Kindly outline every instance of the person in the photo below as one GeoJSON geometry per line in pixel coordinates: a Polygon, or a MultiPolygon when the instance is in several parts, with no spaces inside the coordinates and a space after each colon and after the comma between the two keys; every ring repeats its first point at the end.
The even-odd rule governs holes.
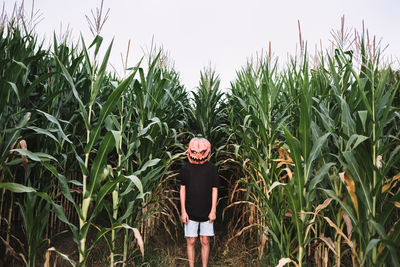
{"type": "Polygon", "coordinates": [[[189,143],[187,154],[188,160],[181,169],[179,174],[181,183],[180,188],[181,220],[184,224],[184,231],[187,242],[187,256],[190,267],[194,267],[195,253],[195,245],[199,229],[200,229],[201,256],[203,267],[207,266],[209,257],[210,247],[209,242],[210,236],[214,236],[214,230],[213,223],[216,218],[216,212],[218,193],[219,180],[216,166],[209,161],[211,153],[211,145],[209,141],[204,138],[193,138],[189,143]]]}

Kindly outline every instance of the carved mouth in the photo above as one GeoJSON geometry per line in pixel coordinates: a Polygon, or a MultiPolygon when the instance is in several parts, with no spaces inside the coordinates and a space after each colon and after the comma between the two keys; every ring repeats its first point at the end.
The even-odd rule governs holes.
{"type": "Polygon", "coordinates": [[[195,158],[190,155],[191,154],[188,154],[190,158],[193,162],[200,163],[201,163],[208,160],[208,159],[210,155],[210,151],[205,157],[199,158],[195,158]]]}

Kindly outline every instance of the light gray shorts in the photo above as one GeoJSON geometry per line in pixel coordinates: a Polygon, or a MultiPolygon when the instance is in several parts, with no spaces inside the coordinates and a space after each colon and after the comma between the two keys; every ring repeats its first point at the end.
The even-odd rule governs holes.
{"type": "Polygon", "coordinates": [[[199,227],[200,229],[200,236],[214,236],[213,222],[210,223],[209,221],[201,222],[200,222],[189,220],[187,224],[184,224],[184,229],[185,237],[197,237],[198,235],[199,227]]]}

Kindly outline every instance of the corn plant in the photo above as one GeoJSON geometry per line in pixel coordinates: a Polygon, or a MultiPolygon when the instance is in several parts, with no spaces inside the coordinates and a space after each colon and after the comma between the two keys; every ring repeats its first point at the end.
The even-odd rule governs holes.
{"type": "Polygon", "coordinates": [[[209,140],[214,147],[220,147],[225,139],[223,130],[226,123],[226,105],[222,98],[223,98],[223,93],[221,92],[219,87],[220,81],[219,77],[213,69],[209,68],[200,72],[200,81],[196,91],[192,92],[193,96],[193,106],[186,111],[189,131],[196,135],[200,135],[209,140]]]}
{"type": "MultiPolygon", "coordinates": [[[[269,83],[260,83],[258,72],[249,67],[244,71],[238,73],[238,78],[232,85],[232,96],[227,95],[233,109],[230,128],[234,134],[231,140],[236,148],[237,160],[244,169],[234,191],[235,195],[229,208],[249,205],[242,212],[236,213],[240,222],[246,221],[235,236],[255,227],[259,229],[259,252],[260,258],[267,243],[269,263],[278,265],[278,259],[285,261],[296,256],[299,267],[312,259],[306,252],[311,243],[322,249],[328,249],[334,253],[333,261],[340,266],[341,256],[349,252],[355,264],[398,264],[395,241],[398,237],[396,205],[398,192],[395,185],[397,180],[395,162],[399,159],[396,138],[398,112],[393,104],[399,84],[390,68],[378,70],[378,62],[369,60],[362,51],[364,60],[359,75],[353,65],[353,52],[336,50],[333,55],[322,56],[319,65],[310,71],[306,52],[302,61],[293,60],[281,74],[270,75],[269,83]],[[345,202],[341,198],[343,191],[347,192],[345,202]],[[268,114],[268,103],[273,103],[273,107],[268,114]],[[347,237],[342,229],[347,227],[347,237]],[[382,209],[389,204],[391,209],[382,209]],[[371,155],[367,160],[364,155],[371,155]]],[[[324,258],[329,260],[326,252],[324,258]]]]}
{"type": "Polygon", "coordinates": [[[399,86],[398,82],[393,82],[392,70],[388,68],[381,71],[377,67],[378,63],[367,57],[362,45],[362,64],[359,75],[352,67],[352,73],[354,81],[350,91],[346,92],[342,99],[338,97],[346,111],[342,116],[347,116],[346,126],[340,134],[343,143],[341,163],[344,169],[345,185],[351,201],[347,204],[339,202],[342,207],[349,216],[355,228],[353,236],[357,236],[354,246],[358,246],[357,260],[359,265],[370,264],[379,266],[385,263],[389,256],[392,266],[399,266],[394,240],[398,238],[398,229],[392,227],[396,218],[392,217],[395,206],[389,203],[396,201],[398,192],[388,190],[393,182],[393,168],[399,157],[396,141],[392,134],[396,129],[395,118],[395,109],[392,103],[399,86]]]}
{"type": "MultiPolygon", "coordinates": [[[[145,239],[152,235],[154,230],[153,213],[159,214],[159,204],[164,201],[161,184],[161,179],[168,174],[167,167],[172,161],[175,148],[178,130],[183,126],[184,115],[182,111],[187,102],[187,97],[184,88],[180,85],[177,73],[159,64],[161,52],[154,56],[150,57],[147,70],[139,68],[140,79],[133,82],[126,97],[126,119],[124,126],[123,142],[125,148],[123,152],[122,163],[126,171],[139,178],[143,185],[144,190],[151,193],[145,197],[145,202],[143,206],[139,206],[136,200],[137,195],[128,193],[133,185],[124,185],[120,194],[120,206],[125,213],[118,219],[128,223],[134,221],[136,213],[142,214],[140,218],[143,222],[141,223],[145,239]]],[[[124,237],[123,263],[127,261],[130,232],[125,231],[124,237]]]]}
{"type": "MultiPolygon", "coordinates": [[[[70,53],[67,47],[63,45],[59,46],[54,38],[54,47],[56,68],[66,82],[56,83],[52,79],[47,88],[51,90],[57,86],[51,87],[58,84],[62,88],[71,87],[66,99],[79,107],[79,114],[86,129],[86,140],[80,140],[79,135],[72,135],[80,141],[73,144],[64,132],[59,120],[54,116],[61,117],[59,96],[64,90],[53,92],[48,102],[43,103],[30,101],[34,105],[39,105],[56,116],[40,110],[35,110],[35,119],[42,117],[44,121],[58,126],[57,133],[61,138],[69,143],[78,164],[81,168],[82,174],[82,181],[76,183],[82,185],[82,203],[76,203],[72,197],[66,178],[57,169],[65,169],[63,165],[56,164],[57,168],[46,162],[42,162],[41,158],[56,159],[41,152],[32,152],[20,149],[12,150],[13,146],[26,123],[32,114],[28,113],[22,121],[24,123],[16,127],[14,133],[8,136],[4,145],[2,157],[6,160],[10,153],[16,152],[37,162],[41,162],[45,169],[56,177],[60,184],[62,193],[74,206],[80,220],[79,228],[68,221],[59,206],[52,205],[57,208],[60,219],[69,225],[75,240],[79,241],[79,265],[84,266],[91,248],[86,250],[86,236],[93,219],[101,209],[103,199],[113,188],[116,184],[125,178],[120,177],[107,183],[100,188],[100,182],[108,175],[104,171],[108,155],[114,146],[115,141],[111,132],[106,133],[104,137],[100,137],[103,129],[103,123],[108,114],[113,111],[120,96],[133,79],[134,73],[114,89],[106,83],[108,79],[106,69],[108,59],[111,49],[110,45],[101,64],[97,64],[97,55],[103,38],[97,36],[91,46],[95,48],[93,65],[82,39],[83,51],[69,69],[62,63],[69,60],[70,53]],[[81,63],[87,71],[90,88],[89,94],[81,89],[82,80],[76,83],[73,76],[81,63]],[[96,101],[101,101],[99,92],[106,93],[110,92],[107,99],[103,101],[101,111],[95,105],[96,101]],[[98,143],[99,138],[101,141],[96,155],[89,163],[90,152],[98,143]],[[88,214],[89,205],[95,200],[97,205],[92,213],[88,214]],[[79,154],[81,149],[85,152],[84,161],[79,154]],[[93,117],[95,111],[99,111],[99,117],[93,117]],[[86,148],[76,144],[85,144],[86,148]],[[96,124],[92,123],[97,118],[96,124]]],[[[37,192],[33,187],[18,189],[18,185],[12,185],[3,184],[2,187],[12,191],[27,192],[37,192]]],[[[61,144],[51,131],[34,126],[29,128],[47,137],[51,137],[61,144]]],[[[55,75],[40,76],[31,86],[32,91],[38,84],[55,75]]],[[[49,202],[55,204],[47,194],[40,194],[49,202]]],[[[72,114],[71,121],[74,123],[80,118],[72,114]]],[[[72,129],[72,134],[79,132],[75,125],[72,129]]],[[[11,89],[19,89],[15,82],[11,89]]],[[[12,90],[8,90],[8,100],[12,90]]],[[[19,63],[19,68],[25,64],[19,63]]],[[[4,109],[10,109],[7,104],[4,109]]],[[[59,146],[60,152],[63,146],[59,146]]],[[[18,96],[18,91],[14,91],[18,96]]]]}
{"type": "MultiPolygon", "coordinates": [[[[20,183],[40,187],[47,190],[52,187],[52,183],[40,184],[47,174],[33,162],[29,162],[26,153],[22,158],[16,154],[25,152],[28,148],[35,150],[47,138],[60,142],[51,132],[40,127],[42,122],[41,118],[43,114],[37,109],[40,102],[39,97],[34,93],[38,86],[54,75],[45,66],[49,63],[48,50],[43,49],[43,44],[39,43],[36,35],[27,29],[19,26],[10,20],[6,28],[2,28],[0,41],[1,49],[1,85],[2,89],[0,122],[2,126],[0,142],[1,158],[1,182],[20,183]],[[21,163],[24,168],[19,168],[21,163]],[[37,179],[32,179],[33,175],[37,179]]],[[[8,233],[4,240],[9,244],[12,231],[14,214],[19,210],[13,211],[17,200],[25,231],[24,232],[28,247],[25,264],[34,267],[37,249],[44,237],[43,232],[46,225],[35,221],[35,213],[42,214],[41,218],[45,219],[48,215],[48,204],[45,204],[31,195],[23,196],[16,196],[11,192],[6,192],[3,187],[1,199],[0,214],[3,214],[4,205],[8,205],[7,221],[0,217],[0,227],[3,222],[8,221],[8,233]],[[42,203],[36,207],[32,203],[42,203]]],[[[50,155],[42,153],[35,156],[36,160],[45,158],[49,159],[50,155]]],[[[46,117],[44,121],[48,125],[46,117]]]]}
{"type": "MultiPolygon", "coordinates": [[[[289,184],[285,186],[286,192],[289,199],[288,205],[292,211],[292,219],[296,229],[298,248],[297,258],[299,266],[303,266],[303,258],[305,255],[305,248],[310,239],[306,231],[306,217],[305,213],[310,211],[312,207],[312,193],[316,184],[311,182],[315,175],[314,170],[317,160],[320,156],[322,147],[326,145],[327,139],[330,133],[315,136],[312,131],[314,127],[312,119],[312,82],[309,80],[308,67],[305,59],[304,65],[302,67],[301,75],[293,77],[293,80],[297,80],[301,85],[300,100],[300,105],[297,109],[300,115],[300,119],[298,127],[299,139],[296,138],[284,127],[286,141],[291,151],[290,154],[294,163],[294,171],[293,178],[289,184]]],[[[321,167],[321,169],[326,171],[326,167],[321,167]]],[[[324,175],[324,173],[319,172],[318,175],[324,175]]],[[[325,166],[331,165],[327,162],[325,166]]]]}
{"type": "Polygon", "coordinates": [[[237,79],[232,85],[232,95],[228,95],[228,103],[233,108],[229,116],[233,134],[232,138],[236,144],[236,151],[239,165],[245,167],[244,177],[237,181],[240,185],[244,183],[246,200],[252,200],[246,212],[239,212],[246,215],[248,222],[242,227],[249,229],[245,225],[249,224],[258,228],[259,256],[263,255],[268,233],[272,234],[279,245],[273,248],[271,246],[271,251],[278,247],[279,255],[284,253],[288,244],[286,238],[280,239],[277,232],[283,232],[282,223],[278,218],[285,215],[286,208],[282,206],[281,195],[275,197],[270,194],[269,190],[284,182],[279,180],[275,172],[277,163],[273,161],[277,154],[280,144],[276,141],[283,135],[280,126],[287,118],[285,113],[286,105],[279,97],[279,93],[282,89],[282,84],[280,78],[276,76],[276,63],[272,62],[270,58],[266,58],[255,64],[250,64],[239,73],[237,79]],[[254,208],[252,203],[257,203],[254,208]]]}
{"type": "Polygon", "coordinates": [[[37,251],[43,241],[43,236],[47,221],[49,217],[50,209],[50,204],[32,193],[26,193],[26,200],[23,205],[19,203],[20,211],[23,218],[24,225],[24,229],[26,233],[27,237],[28,250],[27,255],[27,266],[35,266],[37,251]]]}

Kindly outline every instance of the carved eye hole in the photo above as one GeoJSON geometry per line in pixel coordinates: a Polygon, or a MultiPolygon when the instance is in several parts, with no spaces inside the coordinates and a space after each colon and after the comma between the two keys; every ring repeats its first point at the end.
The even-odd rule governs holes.
{"type": "Polygon", "coordinates": [[[191,150],[191,153],[195,155],[196,153],[197,155],[197,152],[193,150],[191,150]]]}
{"type": "Polygon", "coordinates": [[[203,150],[200,152],[202,155],[206,153],[207,150],[203,150]]]}

